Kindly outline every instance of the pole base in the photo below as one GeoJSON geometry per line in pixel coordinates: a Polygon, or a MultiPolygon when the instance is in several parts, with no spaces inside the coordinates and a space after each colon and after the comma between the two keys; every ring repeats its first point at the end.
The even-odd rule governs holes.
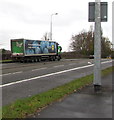
{"type": "Polygon", "coordinates": [[[100,85],[94,85],[94,91],[97,92],[101,92],[102,86],[100,85]]]}

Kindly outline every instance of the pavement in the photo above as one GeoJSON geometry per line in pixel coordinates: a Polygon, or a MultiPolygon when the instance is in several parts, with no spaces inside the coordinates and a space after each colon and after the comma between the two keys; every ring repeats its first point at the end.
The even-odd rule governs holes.
{"type": "Polygon", "coordinates": [[[98,92],[96,93],[95,94],[93,85],[91,85],[87,86],[76,92],[68,96],[63,100],[62,101],[58,101],[50,105],[44,109],[39,113],[34,114],[36,115],[31,116],[31,118],[112,118],[112,111],[113,113],[112,106],[112,99],[113,91],[112,87],[114,84],[112,84],[112,76],[114,73],[113,71],[112,73],[106,76],[102,77],[102,88],[101,92],[98,92]]]}

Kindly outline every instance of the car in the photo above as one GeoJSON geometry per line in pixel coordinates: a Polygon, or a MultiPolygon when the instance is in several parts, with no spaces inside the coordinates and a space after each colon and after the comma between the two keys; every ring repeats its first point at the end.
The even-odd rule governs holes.
{"type": "Polygon", "coordinates": [[[90,59],[94,59],[94,55],[90,55],[89,58],[90,59]]]}

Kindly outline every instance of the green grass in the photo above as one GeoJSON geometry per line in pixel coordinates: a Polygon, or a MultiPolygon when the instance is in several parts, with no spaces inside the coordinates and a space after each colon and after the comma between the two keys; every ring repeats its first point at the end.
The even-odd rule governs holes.
{"type": "Polygon", "coordinates": [[[13,61],[11,60],[0,60],[0,63],[11,62],[13,61]]]}
{"type": "MultiPolygon", "coordinates": [[[[13,118],[11,119],[18,118],[26,118],[26,116],[30,115],[38,111],[39,111],[46,106],[58,100],[62,99],[66,96],[72,93],[77,91],[77,90],[82,88],[87,85],[92,83],[93,77],[93,75],[88,75],[88,76],[77,79],[64,85],[58,87],[39,94],[31,97],[19,100],[18,100],[11,104],[3,107],[3,111],[1,112],[3,112],[2,117],[5,118],[13,118]]],[[[108,68],[102,71],[102,75],[106,75],[112,71],[112,67],[110,68],[108,68]]]]}
{"type": "Polygon", "coordinates": [[[107,75],[111,72],[114,71],[114,66],[108,68],[104,70],[102,70],[102,73],[101,71],[102,75],[103,76],[107,75]]]}

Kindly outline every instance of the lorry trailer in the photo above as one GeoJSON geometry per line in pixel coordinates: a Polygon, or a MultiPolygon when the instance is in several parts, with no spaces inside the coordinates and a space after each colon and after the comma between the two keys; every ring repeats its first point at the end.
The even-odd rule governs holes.
{"type": "Polygon", "coordinates": [[[11,39],[11,47],[12,57],[13,61],[26,62],[35,62],[43,60],[47,60],[47,59],[51,61],[60,60],[61,58],[60,54],[62,49],[61,45],[60,47],[59,44],[57,42],[53,41],[50,41],[36,40],[22,39],[24,38],[20,39],[11,39]]]}

